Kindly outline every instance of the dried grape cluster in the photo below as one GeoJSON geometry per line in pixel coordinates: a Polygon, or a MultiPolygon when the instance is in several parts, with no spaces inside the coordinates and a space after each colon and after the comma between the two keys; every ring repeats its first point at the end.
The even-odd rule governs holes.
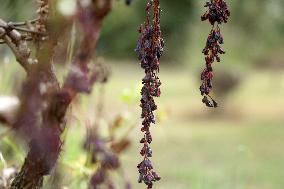
{"type": "Polygon", "coordinates": [[[93,165],[98,164],[100,165],[96,172],[92,174],[89,185],[90,185],[90,188],[97,188],[103,185],[106,185],[108,189],[109,188],[114,188],[114,184],[112,183],[111,179],[108,178],[109,171],[116,170],[120,167],[120,163],[119,159],[117,155],[107,148],[107,141],[100,137],[95,129],[91,130],[91,128],[87,136],[86,140],[84,144],[84,149],[88,151],[90,155],[89,154],[90,158],[89,163],[93,165]]]}
{"type": "Polygon", "coordinates": [[[210,0],[210,2],[206,2],[205,8],[206,7],[209,9],[202,15],[201,20],[203,21],[208,20],[212,27],[211,31],[207,39],[206,45],[202,52],[205,56],[206,68],[202,71],[201,76],[202,83],[200,89],[201,94],[203,97],[202,102],[208,107],[217,107],[218,105],[216,101],[210,96],[210,92],[212,89],[213,70],[212,65],[215,60],[220,63],[220,54],[225,54],[225,52],[220,45],[224,43],[224,41],[220,31],[219,25],[223,23],[227,23],[230,13],[227,4],[224,0],[210,0]]]}
{"type": "MultiPolygon", "coordinates": [[[[118,182],[112,177],[112,173],[117,172],[122,172],[121,176],[124,182],[123,184],[125,189],[131,189],[132,187],[129,181],[125,178],[123,167],[120,162],[120,155],[126,150],[127,150],[131,143],[128,137],[129,132],[124,133],[123,137],[118,137],[117,132],[120,127],[123,127],[124,118],[120,115],[116,116],[114,120],[111,123],[107,124],[108,136],[102,136],[100,133],[100,128],[101,126],[98,120],[103,119],[102,114],[104,103],[102,99],[103,97],[103,90],[100,90],[100,101],[97,106],[97,115],[96,120],[93,125],[87,125],[87,133],[83,147],[88,153],[88,158],[85,166],[97,166],[97,168],[91,175],[89,186],[90,189],[105,188],[110,189],[114,189],[118,187],[118,182]]],[[[101,80],[102,84],[106,81],[101,80]]]]}
{"type": "Polygon", "coordinates": [[[159,71],[160,61],[160,57],[162,56],[163,52],[164,43],[161,37],[160,18],[160,12],[161,12],[159,0],[150,0],[147,2],[146,11],[147,15],[146,20],[144,24],[140,26],[139,31],[141,35],[138,41],[136,50],[139,59],[141,63],[141,67],[145,70],[145,76],[142,80],[143,88],[142,86],[141,95],[142,95],[140,108],[142,108],[142,112],[141,116],[143,120],[142,125],[141,131],[144,133],[144,137],[139,141],[144,145],[140,152],[141,156],[143,156],[143,161],[139,163],[137,167],[139,172],[139,183],[143,182],[147,185],[149,189],[153,187],[153,182],[158,181],[161,179],[153,169],[152,163],[149,158],[152,157],[152,151],[149,145],[152,141],[150,129],[151,124],[155,124],[155,117],[153,112],[157,109],[157,105],[155,104],[154,97],[159,97],[161,93],[160,90],[161,82],[157,75],[159,71]]]}
{"type": "MultiPolygon", "coordinates": [[[[98,167],[91,175],[89,186],[90,189],[103,188],[111,189],[115,189],[116,184],[111,176],[111,172],[119,171],[123,169],[121,165],[119,155],[126,150],[130,146],[130,142],[127,136],[129,134],[127,133],[122,137],[118,139],[116,133],[119,127],[121,127],[124,120],[122,116],[118,115],[111,123],[107,124],[107,128],[108,132],[107,136],[101,135],[100,132],[100,126],[101,128],[100,120],[105,119],[103,115],[104,107],[104,86],[109,81],[110,71],[107,66],[103,63],[101,59],[98,59],[98,61],[95,65],[96,75],[96,81],[101,83],[102,85],[98,93],[99,98],[96,107],[96,113],[95,122],[91,125],[87,125],[87,134],[84,143],[83,148],[88,154],[88,158],[86,162],[87,166],[97,165],[98,167]]],[[[125,189],[132,189],[131,185],[124,177],[125,183],[125,189]]]]}

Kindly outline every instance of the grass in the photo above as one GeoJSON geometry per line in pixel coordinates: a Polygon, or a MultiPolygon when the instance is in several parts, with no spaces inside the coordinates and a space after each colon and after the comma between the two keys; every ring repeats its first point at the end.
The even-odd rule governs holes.
{"type": "MultiPolygon", "coordinates": [[[[274,73],[267,71],[257,72],[249,71],[242,84],[227,97],[231,100],[230,106],[221,100],[221,112],[213,113],[217,110],[208,110],[202,106],[198,90],[198,82],[195,78],[197,74],[191,71],[163,67],[161,72],[162,88],[163,93],[161,98],[157,100],[160,108],[159,117],[159,123],[153,128],[154,138],[153,148],[154,154],[153,161],[156,169],[162,177],[162,181],[154,185],[156,189],[274,189],[283,189],[284,183],[284,152],[282,148],[284,141],[283,113],[284,76],[282,72],[274,73]]],[[[94,110],[98,99],[98,86],[91,96],[85,96],[81,97],[82,106],[73,106],[71,119],[69,121],[64,151],[61,157],[60,165],[66,172],[64,179],[65,184],[71,189],[83,188],[85,182],[80,182],[87,177],[81,176],[92,171],[83,167],[85,155],[80,148],[85,135],[84,126],[87,121],[95,120],[94,110]]],[[[105,88],[105,107],[104,116],[106,120],[110,120],[116,115],[122,112],[128,115],[130,123],[135,123],[140,111],[137,105],[139,101],[139,82],[143,74],[136,64],[111,64],[113,72],[110,82],[105,88]]],[[[137,177],[136,164],[140,161],[139,152],[140,146],[138,142],[140,134],[139,129],[140,124],[137,123],[135,128],[130,135],[133,142],[129,150],[121,156],[124,169],[124,174],[133,184],[135,189],[146,188],[136,183],[137,177]]],[[[1,92],[9,91],[8,94],[13,94],[12,90],[1,85],[1,92]]],[[[119,171],[114,177],[116,178],[123,173],[119,171]]],[[[4,83],[8,83],[7,78],[2,78],[4,83]]],[[[4,70],[7,75],[9,70],[4,70]]]]}
{"type": "MultiPolygon", "coordinates": [[[[153,146],[154,156],[153,160],[159,173],[164,177],[162,181],[156,184],[156,188],[161,189],[175,188],[182,189],[257,189],[281,189],[284,184],[283,180],[284,156],[281,146],[284,141],[284,134],[283,119],[281,115],[284,111],[280,104],[284,103],[282,98],[284,91],[284,78],[281,73],[277,74],[269,72],[249,72],[243,84],[230,95],[233,107],[220,107],[234,115],[229,117],[223,117],[218,115],[211,117],[212,112],[205,109],[200,103],[200,97],[198,93],[198,84],[194,78],[194,73],[182,70],[165,69],[161,73],[161,78],[163,82],[163,95],[158,101],[160,108],[167,113],[167,119],[158,124],[154,129],[154,141],[153,146]],[[277,88],[270,83],[276,79],[278,83],[277,88]]],[[[130,107],[119,101],[126,88],[135,93],[139,80],[143,75],[135,65],[121,66],[121,64],[112,65],[114,72],[113,77],[106,88],[106,117],[113,106],[123,111],[131,111],[134,117],[139,115],[139,109],[134,106],[140,98],[136,94],[132,94],[134,99],[130,107]]],[[[133,142],[132,147],[122,157],[123,163],[126,168],[126,177],[133,181],[135,189],[146,188],[136,183],[137,177],[136,165],[140,159],[138,155],[140,146],[133,142]]],[[[133,141],[137,141],[140,135],[138,127],[131,135],[133,141]]]]}
{"type": "MultiPolygon", "coordinates": [[[[155,154],[153,158],[157,168],[163,177],[163,181],[157,184],[158,188],[173,188],[216,189],[231,189],[252,188],[281,189],[284,183],[282,179],[284,166],[283,162],[284,154],[279,147],[283,141],[283,133],[284,129],[281,123],[270,126],[258,123],[253,123],[244,127],[240,127],[238,123],[217,121],[212,123],[199,121],[198,122],[170,123],[161,128],[155,130],[155,142],[153,146],[155,154]]],[[[138,152],[136,144],[129,152],[128,156],[138,152]]],[[[129,163],[131,159],[126,159],[128,167],[139,160],[137,159],[129,163]]],[[[143,188],[138,185],[133,188],[143,188]]],[[[136,170],[131,168],[131,172],[136,170]]]]}

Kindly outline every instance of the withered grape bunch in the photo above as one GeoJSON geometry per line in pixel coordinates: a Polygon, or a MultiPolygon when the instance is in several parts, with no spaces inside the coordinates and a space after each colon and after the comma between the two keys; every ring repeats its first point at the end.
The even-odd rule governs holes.
{"type": "Polygon", "coordinates": [[[142,80],[143,86],[141,92],[142,97],[140,106],[142,110],[141,118],[143,119],[141,131],[142,131],[144,135],[140,142],[143,146],[140,153],[143,158],[142,162],[138,164],[139,177],[138,182],[143,182],[147,185],[148,189],[152,188],[153,182],[158,181],[161,179],[153,169],[153,165],[149,158],[152,157],[152,151],[149,145],[152,141],[150,129],[151,124],[155,124],[155,117],[153,112],[158,109],[156,103],[155,105],[154,97],[159,97],[161,93],[160,89],[161,83],[159,78],[157,75],[159,71],[160,63],[160,58],[163,53],[164,42],[161,36],[160,19],[160,4],[159,0],[148,0],[146,8],[146,14],[147,14],[145,23],[141,25],[139,29],[140,37],[137,44],[136,51],[138,55],[141,65],[145,72],[145,76],[142,80]]]}
{"type": "Polygon", "coordinates": [[[213,87],[212,84],[212,80],[214,75],[212,65],[215,61],[220,62],[220,55],[226,52],[220,47],[224,42],[222,35],[220,31],[219,25],[223,23],[227,23],[230,13],[227,4],[224,0],[211,0],[208,2],[204,5],[209,9],[201,16],[201,20],[204,21],[208,20],[212,27],[212,28],[206,42],[206,45],[202,52],[205,56],[206,68],[202,71],[201,76],[202,83],[200,89],[201,94],[203,97],[202,102],[208,107],[218,107],[217,102],[209,95],[213,87]]]}

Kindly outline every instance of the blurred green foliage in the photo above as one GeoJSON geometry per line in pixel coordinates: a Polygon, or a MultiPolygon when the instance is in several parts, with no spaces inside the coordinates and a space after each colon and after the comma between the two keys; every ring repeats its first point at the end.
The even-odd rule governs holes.
{"type": "Polygon", "coordinates": [[[276,51],[280,54],[283,50],[284,22],[284,0],[252,0],[248,1],[244,0],[240,0],[238,1],[232,1],[231,6],[233,7],[231,20],[232,19],[231,25],[235,31],[238,35],[239,40],[243,43],[243,47],[247,49],[247,53],[252,52],[254,58],[261,56],[268,56],[276,51]]]}
{"type": "Polygon", "coordinates": [[[36,5],[35,1],[30,0],[26,1],[18,0],[3,0],[1,1],[0,12],[0,18],[5,19],[3,20],[13,21],[29,19],[32,15],[35,15],[36,5]]]}
{"type": "MultiPolygon", "coordinates": [[[[223,33],[226,39],[238,37],[238,42],[243,46],[234,46],[234,44],[229,44],[238,55],[253,58],[261,56],[266,53],[265,57],[271,52],[276,50],[282,47],[284,32],[284,1],[280,0],[239,0],[237,1],[228,1],[231,8],[232,15],[228,24],[223,26],[223,33]]],[[[205,43],[206,36],[202,37],[202,41],[196,41],[197,35],[201,35],[209,32],[210,28],[208,24],[200,22],[200,16],[205,10],[203,7],[205,1],[195,0],[181,0],[177,1],[169,0],[162,0],[162,25],[163,33],[166,43],[165,54],[166,60],[181,60],[185,58],[184,54],[189,54],[193,57],[192,52],[197,47],[194,43],[205,43]],[[193,32],[195,29],[196,33],[193,32]]],[[[142,24],[145,17],[144,11],[145,1],[141,0],[134,0],[133,7],[126,7],[121,0],[108,18],[105,24],[100,43],[100,52],[103,54],[123,58],[132,57],[136,56],[133,52],[138,35],[137,30],[139,24],[142,24]]],[[[229,42],[234,43],[234,41],[225,40],[229,42]]]]}
{"type": "MultiPolygon", "coordinates": [[[[227,1],[231,8],[232,15],[228,24],[223,26],[225,38],[230,44],[238,54],[249,58],[253,58],[269,54],[278,49],[282,51],[284,36],[284,0],[239,0],[237,1],[227,1]],[[238,38],[237,41],[227,40],[230,38],[238,38]],[[233,43],[239,44],[235,47],[233,43]]],[[[204,38],[203,33],[208,32],[210,29],[207,24],[200,22],[200,16],[204,11],[203,5],[205,1],[195,0],[180,0],[176,1],[170,0],[162,0],[162,23],[163,35],[166,42],[165,55],[164,59],[171,60],[180,60],[185,58],[184,54],[193,54],[194,50],[201,47],[193,45],[196,43],[200,43],[204,44],[204,38]],[[197,34],[203,37],[197,40],[197,34]]],[[[136,57],[134,50],[138,36],[137,28],[142,24],[145,18],[145,0],[134,0],[131,6],[127,7],[122,0],[118,0],[112,12],[105,21],[99,44],[99,54],[115,58],[131,59],[136,57]]],[[[4,0],[0,8],[0,17],[6,20],[21,20],[31,18],[35,13],[35,5],[34,1],[8,0],[4,0]]]]}
{"type": "MultiPolygon", "coordinates": [[[[103,28],[102,36],[100,40],[100,51],[108,55],[123,57],[135,57],[134,48],[135,48],[137,39],[139,35],[137,31],[138,27],[144,22],[145,18],[145,1],[139,0],[134,0],[132,7],[126,7],[122,2],[118,2],[114,10],[107,19],[103,28]]],[[[186,27],[191,18],[193,10],[193,0],[183,0],[178,3],[176,1],[168,0],[164,0],[162,3],[162,28],[167,48],[165,54],[168,58],[172,58],[178,56],[178,50],[186,45],[184,39],[188,35],[186,27]],[[176,49],[171,51],[167,49],[176,49]]]]}

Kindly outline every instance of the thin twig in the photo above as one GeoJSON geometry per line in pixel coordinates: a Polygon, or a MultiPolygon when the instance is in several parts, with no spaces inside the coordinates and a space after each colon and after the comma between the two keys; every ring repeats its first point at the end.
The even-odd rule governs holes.
{"type": "Polygon", "coordinates": [[[14,54],[17,60],[24,69],[28,72],[28,65],[29,63],[28,58],[24,57],[19,51],[15,45],[7,35],[4,35],[2,38],[5,42],[10,48],[14,54]]]}
{"type": "Polygon", "coordinates": [[[20,27],[10,26],[12,29],[16,29],[16,30],[25,32],[37,34],[44,35],[44,33],[33,30],[32,30],[25,28],[20,27]]]}
{"type": "Polygon", "coordinates": [[[22,26],[27,25],[27,23],[35,24],[33,23],[35,23],[40,19],[36,18],[38,19],[28,20],[30,21],[18,22],[8,22],[8,25],[17,26],[22,26]]]}

